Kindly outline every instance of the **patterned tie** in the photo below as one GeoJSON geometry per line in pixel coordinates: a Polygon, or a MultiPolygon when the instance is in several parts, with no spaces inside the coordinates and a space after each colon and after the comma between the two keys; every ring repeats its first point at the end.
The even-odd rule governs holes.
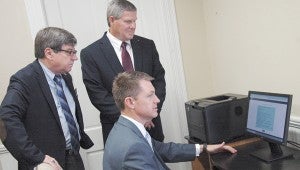
{"type": "Polygon", "coordinates": [[[70,134],[71,138],[71,146],[73,150],[79,151],[79,147],[80,147],[79,143],[79,139],[78,132],[75,122],[70,109],[67,102],[63,89],[62,82],[61,84],[61,79],[62,79],[60,75],[55,75],[54,80],[57,85],[56,88],[57,88],[56,92],[59,98],[59,101],[61,105],[66,121],[67,121],[70,134]]]}
{"type": "Polygon", "coordinates": [[[126,47],[127,43],[126,42],[122,42],[121,46],[122,50],[121,57],[122,55],[122,62],[123,68],[124,70],[129,72],[134,70],[133,67],[131,59],[129,54],[127,50],[126,51],[126,47]]]}
{"type": "Polygon", "coordinates": [[[145,137],[151,147],[152,151],[153,150],[152,145],[151,137],[149,133],[146,131],[145,137]]]}

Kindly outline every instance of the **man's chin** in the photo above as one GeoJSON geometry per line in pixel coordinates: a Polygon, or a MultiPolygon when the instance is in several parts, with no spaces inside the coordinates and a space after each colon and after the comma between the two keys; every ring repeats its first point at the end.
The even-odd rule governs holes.
{"type": "Polygon", "coordinates": [[[127,37],[129,41],[130,40],[134,37],[134,34],[131,34],[127,37]]]}

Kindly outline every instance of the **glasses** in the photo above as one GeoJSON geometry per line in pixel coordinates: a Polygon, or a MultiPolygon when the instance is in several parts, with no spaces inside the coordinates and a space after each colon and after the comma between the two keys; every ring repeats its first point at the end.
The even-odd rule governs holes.
{"type": "Polygon", "coordinates": [[[76,55],[77,51],[78,50],[65,50],[61,49],[59,50],[55,50],[53,51],[60,52],[61,51],[66,53],[70,55],[71,56],[76,55]]]}

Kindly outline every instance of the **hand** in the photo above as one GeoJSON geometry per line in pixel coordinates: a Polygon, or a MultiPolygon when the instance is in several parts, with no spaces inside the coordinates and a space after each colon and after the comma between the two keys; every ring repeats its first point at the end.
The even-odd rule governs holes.
{"type": "Polygon", "coordinates": [[[53,169],[54,170],[62,170],[62,168],[59,164],[55,159],[56,158],[53,158],[48,155],[46,155],[44,161],[43,159],[43,163],[46,163],[50,165],[53,169]]]}
{"type": "Polygon", "coordinates": [[[145,128],[149,130],[150,129],[153,127],[155,127],[154,123],[151,121],[147,122],[144,124],[144,126],[145,128]]]}
{"type": "Polygon", "coordinates": [[[222,144],[208,145],[207,146],[207,151],[210,153],[215,153],[223,151],[227,151],[231,153],[236,153],[237,151],[237,150],[230,146],[226,145],[225,146],[225,142],[220,143],[222,144]]]}

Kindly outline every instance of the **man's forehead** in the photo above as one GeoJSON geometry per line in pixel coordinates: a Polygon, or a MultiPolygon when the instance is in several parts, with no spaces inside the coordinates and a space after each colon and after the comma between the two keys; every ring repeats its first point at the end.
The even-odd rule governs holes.
{"type": "Polygon", "coordinates": [[[140,88],[147,91],[155,91],[154,87],[151,82],[152,81],[144,80],[140,80],[140,88]]]}

